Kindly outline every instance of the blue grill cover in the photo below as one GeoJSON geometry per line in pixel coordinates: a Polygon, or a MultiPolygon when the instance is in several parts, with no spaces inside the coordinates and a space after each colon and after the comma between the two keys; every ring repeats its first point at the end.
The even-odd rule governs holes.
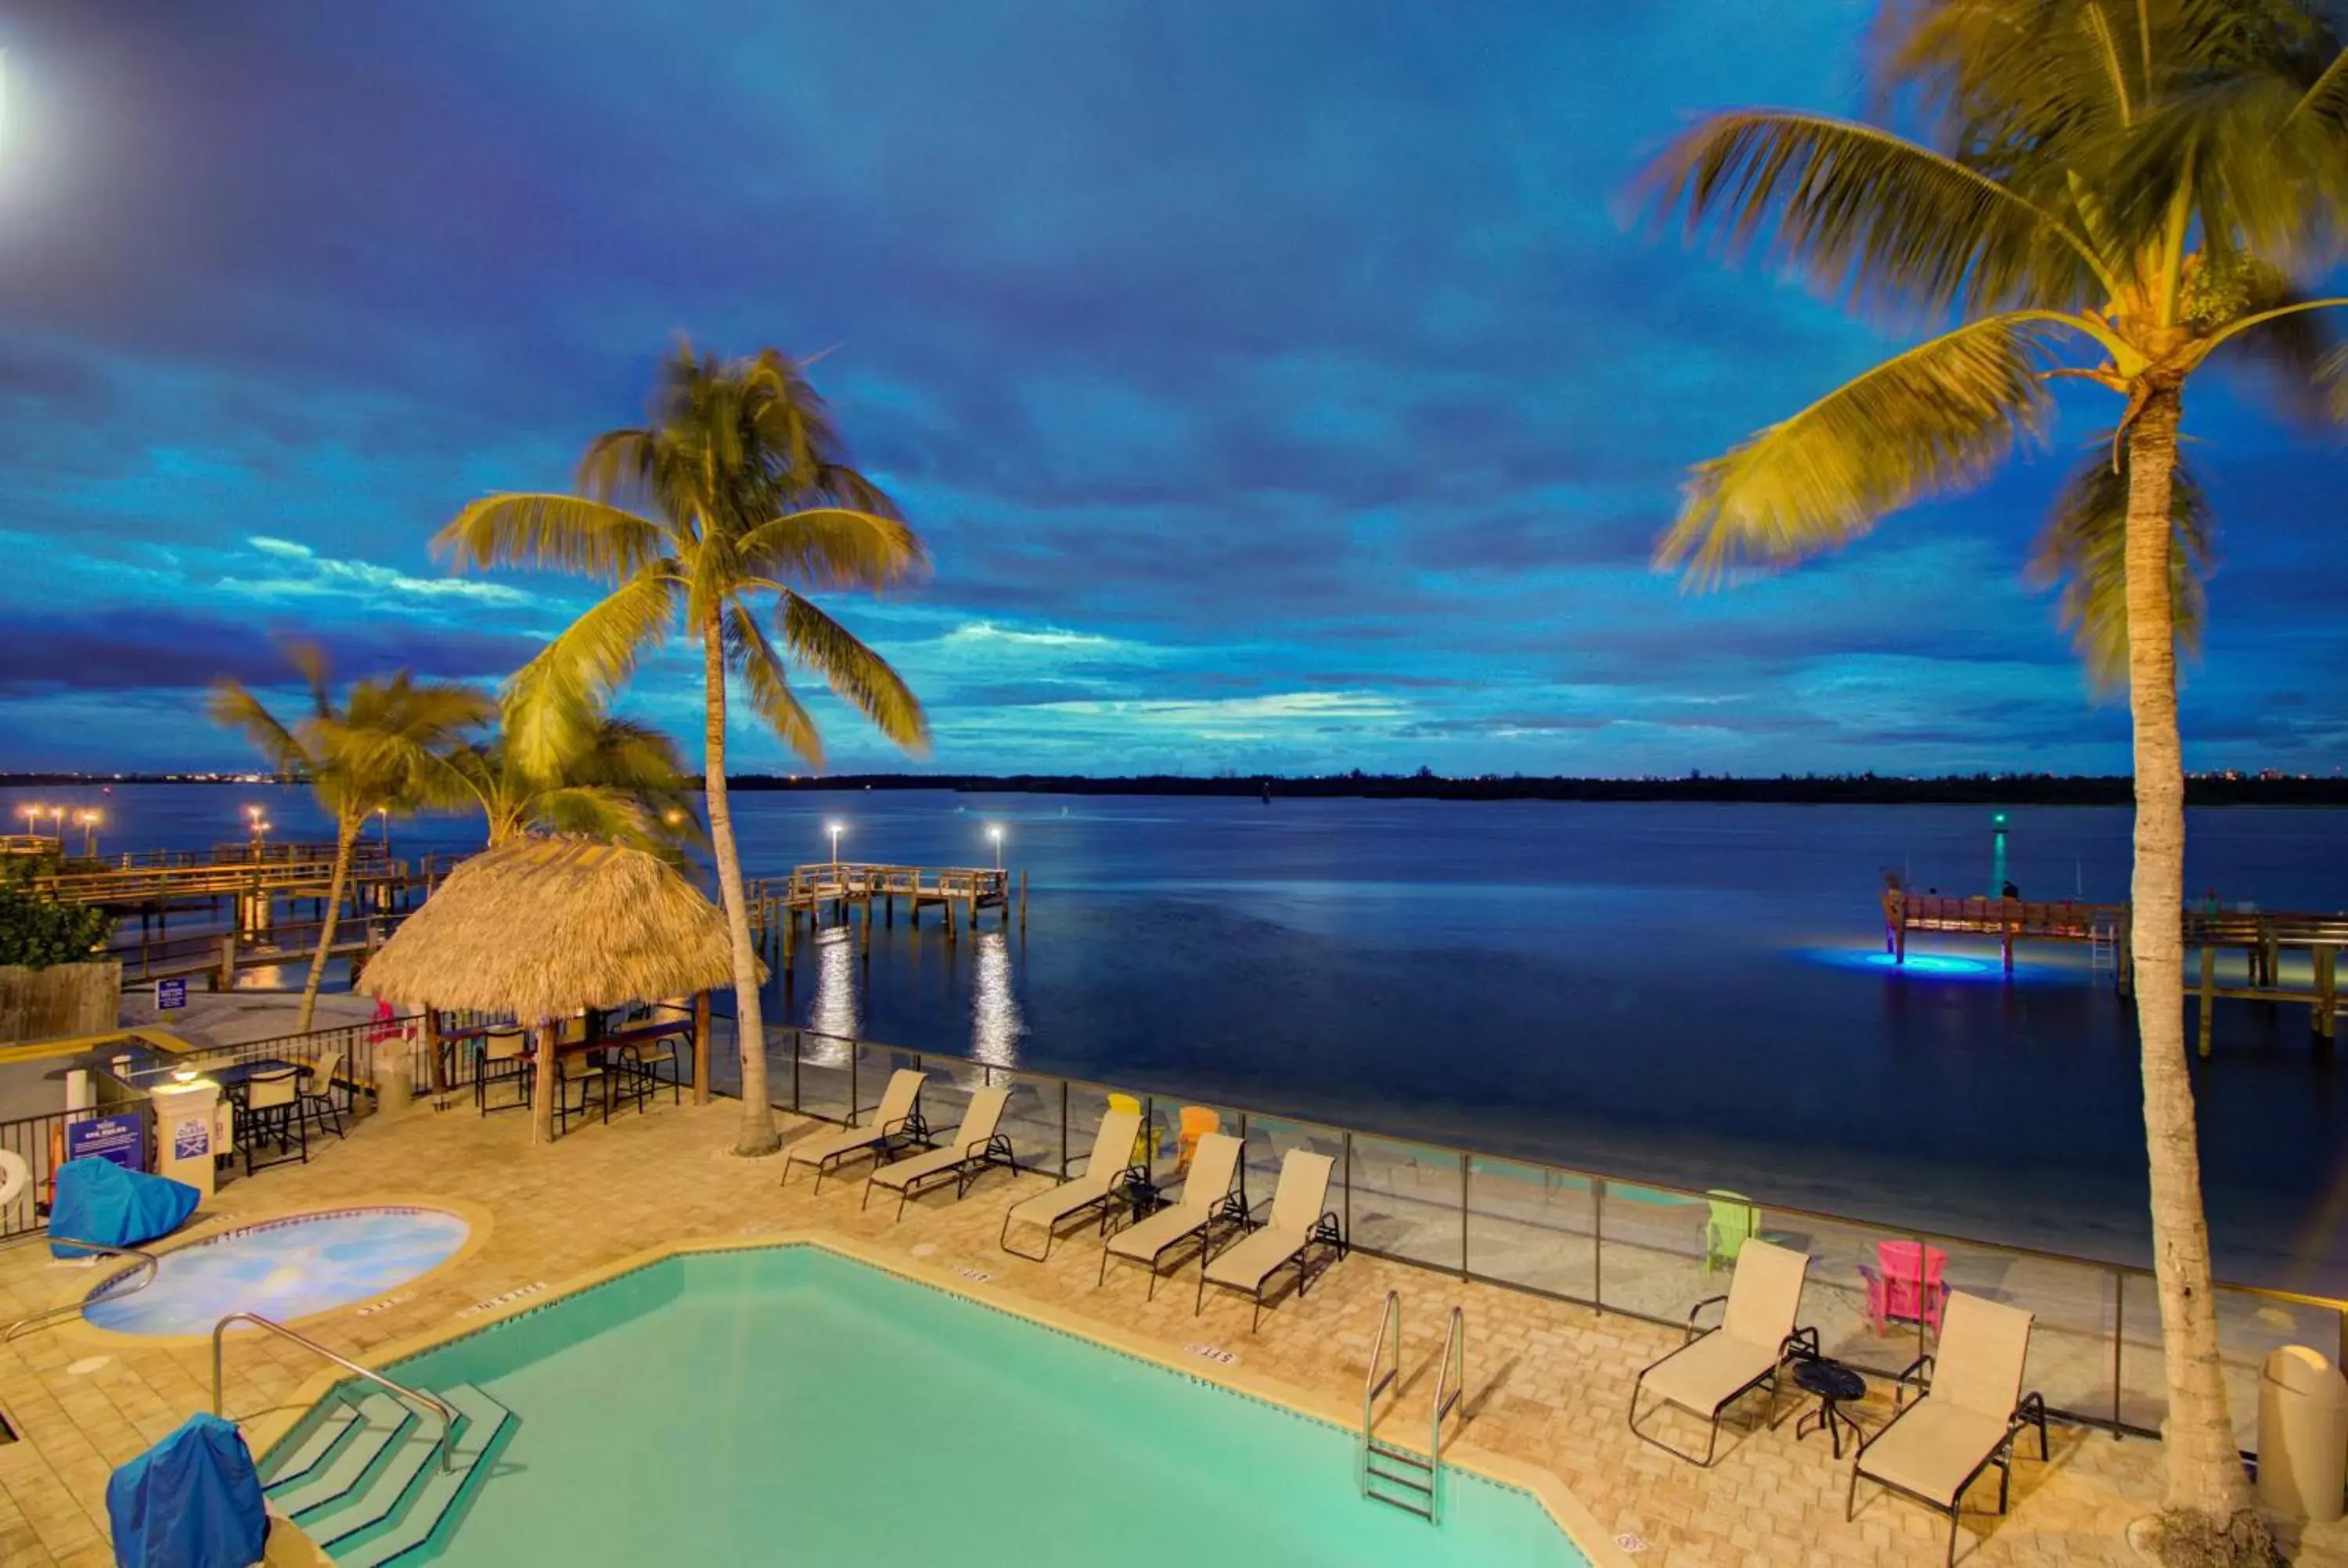
{"type": "MultiPolygon", "coordinates": [[[[132,1246],[170,1234],[187,1219],[200,1203],[201,1194],[192,1186],[163,1177],[130,1172],[105,1159],[87,1156],[64,1163],[57,1169],[55,1197],[49,1223],[52,1235],[117,1246],[132,1246]]],[[[52,1255],[61,1258],[88,1255],[87,1249],[51,1241],[52,1255]]]]}
{"type": "Polygon", "coordinates": [[[108,1482],[107,1499],[118,1568],[248,1568],[264,1556],[268,1522],[263,1492],[249,1450],[233,1422],[199,1412],[148,1451],[116,1471],[108,1482]]]}

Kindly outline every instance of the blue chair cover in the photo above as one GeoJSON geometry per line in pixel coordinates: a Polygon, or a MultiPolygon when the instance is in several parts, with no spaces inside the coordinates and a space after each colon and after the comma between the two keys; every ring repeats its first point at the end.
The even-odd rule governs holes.
{"type": "Polygon", "coordinates": [[[249,1449],[233,1422],[199,1412],[148,1451],[114,1471],[106,1492],[118,1568],[248,1568],[264,1556],[268,1522],[263,1492],[249,1449]]]}
{"type": "MultiPolygon", "coordinates": [[[[128,1171],[105,1159],[88,1156],[64,1163],[57,1170],[55,1197],[49,1223],[52,1235],[115,1246],[132,1246],[170,1234],[188,1218],[201,1198],[195,1187],[167,1178],[128,1171]]],[[[61,1258],[88,1255],[88,1249],[51,1241],[52,1255],[61,1258]]]]}

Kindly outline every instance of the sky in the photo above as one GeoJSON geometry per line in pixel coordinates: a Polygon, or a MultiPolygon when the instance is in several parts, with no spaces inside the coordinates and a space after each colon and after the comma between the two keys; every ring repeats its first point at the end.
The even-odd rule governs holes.
{"type": "MultiPolygon", "coordinates": [[[[2068,391],[2054,442],[1970,497],[1900,514],[1847,552],[1796,572],[1698,597],[1649,564],[1684,471],[1910,341],[1639,222],[1623,191],[1643,158],[1703,111],[1759,103],[1855,112],[1866,6],[1843,0],[1533,6],[1476,0],[1147,5],[1100,0],[438,0],[429,5],[318,5],[308,0],[14,0],[0,17],[0,768],[175,769],[250,765],[253,753],[201,713],[209,680],[283,683],[277,635],[314,638],[348,676],[396,669],[494,684],[589,602],[584,584],[547,576],[451,576],[427,540],[465,501],[494,490],[562,488],[589,438],[641,419],[656,364],[682,333],[705,350],[808,354],[860,464],[895,495],[934,559],[923,582],[829,607],[904,671],[932,714],[933,753],[908,760],[828,697],[819,704],[834,771],[1525,773],[2125,771],[2125,710],[2093,701],[2024,555],[2056,483],[2116,414],[2099,390],[2068,391]]],[[[2248,390],[2197,383],[2187,426],[2224,521],[2209,641],[2184,693],[2188,765],[2335,770],[2348,756],[2342,451],[2276,422],[2248,390]]],[[[698,731],[697,667],[672,652],[640,671],[624,705],[691,738],[698,731]]],[[[778,742],[742,729],[735,767],[791,771],[778,742]]]]}

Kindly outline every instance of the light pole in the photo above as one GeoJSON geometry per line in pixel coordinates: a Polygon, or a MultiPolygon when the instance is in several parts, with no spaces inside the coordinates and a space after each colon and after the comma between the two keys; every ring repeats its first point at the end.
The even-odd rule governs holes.
{"type": "Polygon", "coordinates": [[[40,836],[38,829],[38,821],[45,809],[41,804],[29,803],[20,806],[20,811],[26,820],[28,835],[36,838],[40,836]]]}
{"type": "Polygon", "coordinates": [[[387,865],[389,859],[388,820],[388,807],[378,807],[376,813],[378,818],[381,842],[384,859],[387,865]]]}
{"type": "Polygon", "coordinates": [[[78,813],[77,821],[84,829],[85,840],[85,858],[95,858],[97,836],[97,830],[102,821],[102,814],[93,808],[78,813]]]}
{"type": "Polygon", "coordinates": [[[1004,828],[1000,824],[990,825],[987,831],[994,846],[995,863],[994,867],[999,873],[1003,868],[1003,846],[1004,835],[1004,828]]]}
{"type": "Polygon", "coordinates": [[[837,821],[828,823],[827,827],[830,839],[831,862],[834,867],[838,866],[839,858],[839,838],[844,830],[844,825],[837,821]]]}
{"type": "Polygon", "coordinates": [[[261,841],[263,815],[261,806],[249,804],[245,809],[251,843],[252,857],[257,861],[261,856],[261,841]]]}

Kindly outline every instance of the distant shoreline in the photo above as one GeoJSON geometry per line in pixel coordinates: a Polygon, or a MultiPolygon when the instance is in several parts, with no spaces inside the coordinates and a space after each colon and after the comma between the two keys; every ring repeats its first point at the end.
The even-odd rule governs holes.
{"type": "MultiPolygon", "coordinates": [[[[2132,781],[2125,775],[1983,774],[1916,778],[1866,774],[1740,777],[1693,774],[1685,778],[1447,777],[1427,773],[1402,775],[1350,773],[1325,775],[1138,776],[942,774],[736,775],[728,783],[736,791],[822,793],[872,790],[1097,795],[1233,797],[1326,799],[1828,804],[2127,805],[2132,799],[2132,781]]],[[[2196,806],[2348,807],[2348,777],[2197,775],[2188,780],[2188,803],[2196,806]]],[[[250,785],[251,775],[24,773],[0,774],[0,787],[86,787],[112,784],[250,785]]]]}

